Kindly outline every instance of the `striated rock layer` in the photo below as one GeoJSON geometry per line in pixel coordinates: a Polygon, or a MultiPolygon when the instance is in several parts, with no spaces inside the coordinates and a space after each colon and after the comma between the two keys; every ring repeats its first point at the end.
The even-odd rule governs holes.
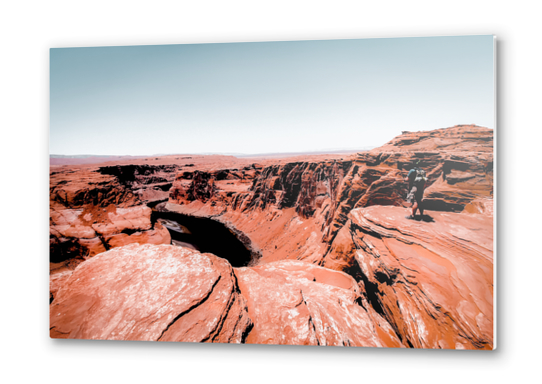
{"type": "MultiPolygon", "coordinates": [[[[51,271],[57,271],[65,267],[72,268],[85,259],[115,247],[133,243],[169,244],[171,239],[167,230],[152,220],[150,207],[167,200],[172,183],[178,171],[193,169],[195,161],[200,168],[214,167],[216,163],[227,166],[241,162],[232,156],[190,156],[164,156],[153,158],[132,158],[92,165],[73,165],[55,166],[52,158],[50,177],[50,239],[51,271]]],[[[60,159],[56,162],[70,159],[60,159]]]]}
{"type": "Polygon", "coordinates": [[[140,197],[133,188],[118,177],[92,169],[83,168],[63,172],[51,171],[50,204],[50,261],[64,266],[66,260],[74,266],[82,260],[115,247],[135,242],[161,244],[171,242],[169,232],[158,223],[151,223],[151,210],[140,197]]]}
{"type": "Polygon", "coordinates": [[[428,176],[424,205],[425,210],[461,212],[470,204],[481,199],[492,201],[493,191],[493,130],[474,126],[458,126],[451,128],[425,132],[405,133],[382,147],[343,159],[283,163],[264,166],[256,164],[242,168],[218,169],[207,171],[196,170],[179,172],[173,182],[168,203],[163,205],[162,209],[183,214],[212,218],[244,234],[251,247],[258,250],[260,264],[285,259],[295,259],[320,263],[338,232],[346,222],[351,210],[375,205],[406,206],[407,184],[404,180],[409,170],[416,165],[425,169],[428,176]],[[433,151],[421,151],[426,147],[433,151]]]}
{"type": "Polygon", "coordinates": [[[358,278],[374,308],[390,323],[405,345],[422,348],[493,349],[493,217],[477,214],[440,213],[434,212],[424,222],[404,219],[404,210],[393,207],[374,207],[353,210],[346,225],[341,229],[324,261],[324,267],[347,271],[358,278]]]}

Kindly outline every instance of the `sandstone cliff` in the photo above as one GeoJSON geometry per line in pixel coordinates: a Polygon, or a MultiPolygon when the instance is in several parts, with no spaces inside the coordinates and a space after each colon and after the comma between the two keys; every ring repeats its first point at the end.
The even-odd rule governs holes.
{"type": "Polygon", "coordinates": [[[461,212],[469,204],[478,199],[491,199],[493,194],[493,130],[474,126],[460,126],[452,128],[418,133],[405,133],[382,147],[341,160],[295,162],[263,166],[257,164],[240,169],[218,169],[211,172],[187,171],[178,173],[171,188],[169,202],[163,208],[180,213],[213,218],[237,229],[249,237],[261,252],[261,262],[285,259],[297,259],[320,263],[337,233],[347,221],[349,213],[354,209],[377,205],[406,206],[407,183],[403,180],[411,168],[416,165],[425,169],[428,176],[424,205],[427,210],[461,212]],[[432,151],[421,151],[426,146],[432,151]]]}
{"type": "Polygon", "coordinates": [[[346,225],[341,229],[324,260],[324,267],[347,271],[356,277],[372,305],[392,326],[404,344],[418,348],[491,349],[493,337],[493,218],[485,215],[432,212],[429,221],[414,221],[405,219],[403,210],[392,207],[372,207],[353,210],[346,225]]]}

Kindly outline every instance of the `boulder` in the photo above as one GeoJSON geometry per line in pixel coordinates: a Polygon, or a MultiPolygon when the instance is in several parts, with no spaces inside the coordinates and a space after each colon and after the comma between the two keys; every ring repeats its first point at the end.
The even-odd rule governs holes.
{"type": "Polygon", "coordinates": [[[402,347],[401,342],[389,324],[373,310],[360,296],[360,289],[355,280],[347,274],[331,270],[300,261],[279,261],[261,266],[240,268],[235,269],[242,295],[247,299],[249,316],[254,321],[254,327],[247,338],[246,343],[273,344],[386,347],[402,347]]]}
{"type": "Polygon", "coordinates": [[[50,336],[55,338],[205,342],[218,342],[241,343],[251,325],[244,298],[240,295],[231,266],[225,260],[212,255],[170,245],[132,244],[102,253],[80,264],[58,289],[50,306],[50,336]]]}

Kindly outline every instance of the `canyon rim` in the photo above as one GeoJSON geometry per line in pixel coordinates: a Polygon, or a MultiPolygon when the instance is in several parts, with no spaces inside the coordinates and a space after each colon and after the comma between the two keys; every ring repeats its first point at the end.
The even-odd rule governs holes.
{"type": "Polygon", "coordinates": [[[459,37],[82,48],[51,49],[51,112],[49,288],[50,338],[61,339],[124,340],[254,344],[486,350],[496,349],[494,135],[493,74],[494,40],[492,36],[459,37]],[[409,171],[422,168],[424,183],[420,214],[411,216],[409,171]],[[481,124],[456,124],[462,121],[477,121],[481,124]]]}

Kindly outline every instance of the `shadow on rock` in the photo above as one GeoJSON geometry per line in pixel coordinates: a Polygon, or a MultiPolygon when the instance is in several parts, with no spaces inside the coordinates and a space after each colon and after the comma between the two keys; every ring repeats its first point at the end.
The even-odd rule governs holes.
{"type": "Polygon", "coordinates": [[[417,221],[430,222],[434,222],[435,220],[430,216],[426,214],[422,215],[417,215],[413,217],[410,215],[405,217],[408,218],[406,219],[417,221]]]}
{"type": "Polygon", "coordinates": [[[435,220],[431,216],[424,214],[425,215],[421,215],[417,220],[427,222],[434,222],[435,220]]]}

